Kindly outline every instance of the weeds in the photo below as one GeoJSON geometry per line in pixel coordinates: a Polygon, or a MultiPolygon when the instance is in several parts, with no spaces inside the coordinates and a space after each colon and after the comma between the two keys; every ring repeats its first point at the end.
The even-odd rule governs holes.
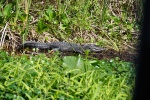
{"type": "MultiPolygon", "coordinates": [[[[2,34],[0,39],[5,41],[6,47],[12,50],[10,47],[14,46],[13,48],[17,47],[18,42],[22,42],[25,40],[32,40],[44,42],[46,41],[48,42],[56,40],[59,41],[65,41],[83,43],[89,42],[93,42],[98,44],[107,48],[112,48],[118,51],[127,47],[122,44],[125,43],[129,43],[129,45],[133,42],[135,43],[134,35],[137,35],[138,26],[135,19],[142,20],[142,5],[141,1],[129,0],[122,1],[112,0],[65,0],[44,0],[41,2],[37,0],[16,0],[6,1],[2,0],[0,3],[0,28],[1,33],[7,23],[9,27],[4,31],[7,32],[5,39],[2,34]],[[135,12],[138,12],[139,17],[136,16],[135,12]],[[134,10],[139,7],[141,8],[137,11],[134,10]]],[[[21,100],[30,99],[54,99],[77,100],[107,100],[111,99],[120,100],[130,100],[132,97],[132,90],[133,92],[135,74],[133,65],[130,63],[121,61],[117,58],[108,60],[88,60],[88,55],[84,58],[80,55],[76,57],[72,56],[61,58],[57,55],[55,55],[49,59],[45,55],[31,56],[15,56],[13,57],[8,55],[7,52],[0,51],[0,99],[23,99],[21,100]]]]}
{"type": "MultiPolygon", "coordinates": [[[[108,48],[112,48],[118,51],[124,47],[121,43],[128,42],[126,43],[133,42],[135,40],[132,33],[138,30],[134,28],[137,26],[136,21],[135,7],[140,6],[141,2],[133,0],[120,1],[112,0],[92,0],[94,1],[86,0],[88,1],[83,0],[79,1],[79,0],[74,1],[70,0],[62,1],[64,0],[45,1],[41,2],[28,0],[24,1],[20,0],[15,0],[6,4],[0,3],[1,11],[3,13],[0,13],[1,25],[4,26],[6,22],[10,23],[10,28],[13,34],[19,34],[21,41],[28,40],[37,40],[42,42],[46,41],[50,42],[53,39],[61,41],[66,41],[82,43],[89,42],[96,42],[102,46],[104,46],[108,48]]],[[[138,12],[142,11],[141,7],[138,12]]]]}
{"type": "Polygon", "coordinates": [[[134,84],[134,77],[135,73],[131,63],[120,61],[116,58],[117,59],[105,60],[87,60],[78,55],[78,57],[72,56],[61,58],[55,54],[53,58],[48,58],[44,55],[32,56],[23,56],[21,57],[17,56],[13,57],[9,56],[6,52],[0,52],[1,61],[0,66],[1,71],[0,82],[0,98],[3,99],[23,99],[21,100],[28,99],[64,99],[71,100],[69,99],[76,100],[96,100],[113,99],[120,100],[118,99],[126,100],[130,100],[132,96],[132,92],[134,84]]]}

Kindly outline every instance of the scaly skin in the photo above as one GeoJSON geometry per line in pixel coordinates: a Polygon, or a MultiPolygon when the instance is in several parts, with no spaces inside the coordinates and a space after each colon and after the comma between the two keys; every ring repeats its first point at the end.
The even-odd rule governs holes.
{"type": "Polygon", "coordinates": [[[81,44],[83,45],[71,43],[65,42],[58,42],[44,43],[29,41],[24,42],[22,45],[19,46],[18,50],[24,49],[27,48],[31,49],[33,48],[37,48],[41,50],[58,50],[62,52],[72,52],[83,53],[87,50],[90,50],[90,52],[98,52],[103,50],[105,49],[98,46],[99,45],[91,44],[81,44]]]}

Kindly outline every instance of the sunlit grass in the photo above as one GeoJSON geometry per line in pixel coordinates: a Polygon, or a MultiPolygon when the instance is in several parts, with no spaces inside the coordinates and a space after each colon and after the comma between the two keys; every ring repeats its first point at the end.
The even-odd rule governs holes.
{"type": "Polygon", "coordinates": [[[15,56],[13,57],[8,55],[4,52],[0,52],[0,75],[1,73],[0,80],[0,99],[19,99],[23,100],[30,99],[54,99],[77,100],[108,100],[112,99],[119,100],[131,100],[134,86],[134,80],[135,76],[134,69],[132,63],[120,61],[118,58],[109,60],[90,60],[80,57],[71,56],[60,58],[57,54],[50,58],[48,58],[44,55],[30,56],[15,56]]]}
{"type": "MultiPolygon", "coordinates": [[[[0,3],[0,32],[4,31],[6,23],[8,23],[6,30],[5,47],[11,47],[16,48],[18,43],[27,40],[36,40],[42,42],[61,41],[65,41],[77,43],[96,43],[101,46],[119,51],[126,48],[128,47],[123,45],[126,43],[131,47],[132,47],[131,43],[136,43],[135,35],[138,35],[139,26],[136,21],[141,21],[142,15],[142,2],[138,0],[124,0],[126,1],[109,0],[44,0],[41,2],[37,0],[18,0],[8,1],[2,0],[0,3]],[[141,8],[138,11],[137,8],[141,8]],[[138,12],[136,16],[136,12],[138,12]]],[[[57,55],[55,55],[49,58],[44,55],[30,56],[25,55],[17,56],[15,55],[11,56],[6,52],[0,51],[0,99],[12,99],[25,100],[27,99],[54,100],[58,99],[63,100],[131,100],[134,86],[134,80],[135,76],[133,64],[129,62],[120,61],[118,58],[103,60],[88,60],[88,54],[84,59],[81,55],[74,57],[76,56],[71,56],[62,58],[57,55]]],[[[11,52],[13,55],[13,50],[11,48],[11,52]]]]}

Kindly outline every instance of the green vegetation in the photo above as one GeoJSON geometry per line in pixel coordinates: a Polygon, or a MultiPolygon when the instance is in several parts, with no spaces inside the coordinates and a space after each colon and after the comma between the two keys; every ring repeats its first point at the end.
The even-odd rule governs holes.
{"type": "Polygon", "coordinates": [[[127,49],[127,47],[132,47],[132,43],[135,43],[136,41],[135,37],[138,35],[138,26],[137,22],[141,21],[142,16],[141,12],[142,10],[141,1],[137,0],[127,0],[123,1],[107,0],[54,0],[45,0],[41,1],[35,0],[34,1],[30,0],[13,0],[10,2],[0,2],[0,29],[3,30],[7,22],[9,25],[6,30],[12,30],[8,32],[10,32],[11,36],[8,35],[9,37],[8,41],[12,41],[17,44],[18,37],[20,41],[29,40],[37,40],[42,42],[47,41],[49,42],[57,40],[61,41],[65,41],[81,43],[85,43],[90,42],[99,44],[101,46],[114,49],[118,51],[123,49],[127,49]],[[139,10],[136,8],[140,8],[139,10]],[[137,14],[134,12],[138,12],[137,14]]]}
{"type": "Polygon", "coordinates": [[[137,42],[138,31],[140,30],[140,24],[142,21],[142,0],[124,0],[120,1],[116,0],[40,0],[0,0],[0,31],[1,35],[0,44],[0,49],[5,48],[5,52],[0,50],[0,99],[12,100],[28,100],[26,99],[35,100],[74,100],[131,100],[134,86],[135,70],[132,63],[122,61],[118,58],[99,60],[95,58],[89,59],[88,53],[85,58],[80,55],[76,56],[67,56],[62,58],[58,54],[50,55],[52,57],[48,57],[43,54],[35,56],[31,55],[23,55],[25,54],[18,55],[14,53],[18,44],[26,40],[36,40],[42,42],[61,41],[65,41],[77,43],[95,43],[103,47],[119,51],[126,50],[130,52],[133,50],[134,46],[137,42]],[[6,50],[11,51],[11,54],[7,53],[6,50]]]}
{"type": "Polygon", "coordinates": [[[10,56],[5,52],[0,51],[0,56],[0,94],[0,99],[21,100],[25,100],[29,99],[36,100],[38,99],[43,100],[54,100],[58,99],[63,100],[116,100],[131,100],[133,91],[135,74],[133,65],[131,63],[120,61],[117,57],[116,59],[104,60],[99,61],[98,59],[88,60],[87,58],[83,58],[79,55],[78,57],[72,56],[68,56],[61,58],[56,54],[52,57],[48,59],[45,55],[29,56],[10,56]]]}

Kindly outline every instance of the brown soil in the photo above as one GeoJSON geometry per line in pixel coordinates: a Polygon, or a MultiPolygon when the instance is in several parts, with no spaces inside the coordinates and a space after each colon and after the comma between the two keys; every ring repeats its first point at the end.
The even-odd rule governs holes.
{"type": "MultiPolygon", "coordinates": [[[[115,57],[121,58],[119,59],[125,61],[135,63],[137,57],[137,53],[134,51],[135,52],[132,51],[131,53],[131,50],[127,50],[121,51],[119,52],[112,49],[107,49],[109,50],[100,51],[102,52],[93,53],[89,53],[89,56],[92,57],[96,58],[100,60],[102,59],[106,59],[117,58],[115,57]]],[[[42,53],[46,53],[46,55],[51,57],[52,53],[53,52],[49,53],[47,52],[49,51],[38,51],[38,53],[36,53],[30,50],[26,51],[27,54],[31,54],[31,53],[36,55],[37,54],[42,53]]],[[[66,56],[77,55],[79,54],[68,52],[64,52],[60,54],[62,55],[60,56],[66,56]]],[[[22,53],[19,52],[17,52],[15,53],[20,55],[22,53]]],[[[22,51],[25,52],[25,50],[22,51]]],[[[83,55],[84,57],[84,54],[83,55]]]]}
{"type": "MultiPolygon", "coordinates": [[[[126,61],[129,62],[135,63],[137,57],[137,53],[132,53],[128,51],[118,52],[112,49],[107,49],[109,50],[100,51],[102,52],[93,53],[91,54],[90,52],[89,56],[99,59],[99,60],[104,59],[109,59],[117,57],[121,59],[120,60],[126,61]]],[[[75,55],[72,53],[67,52],[68,53],[62,53],[62,56],[66,56],[75,55]]]]}

